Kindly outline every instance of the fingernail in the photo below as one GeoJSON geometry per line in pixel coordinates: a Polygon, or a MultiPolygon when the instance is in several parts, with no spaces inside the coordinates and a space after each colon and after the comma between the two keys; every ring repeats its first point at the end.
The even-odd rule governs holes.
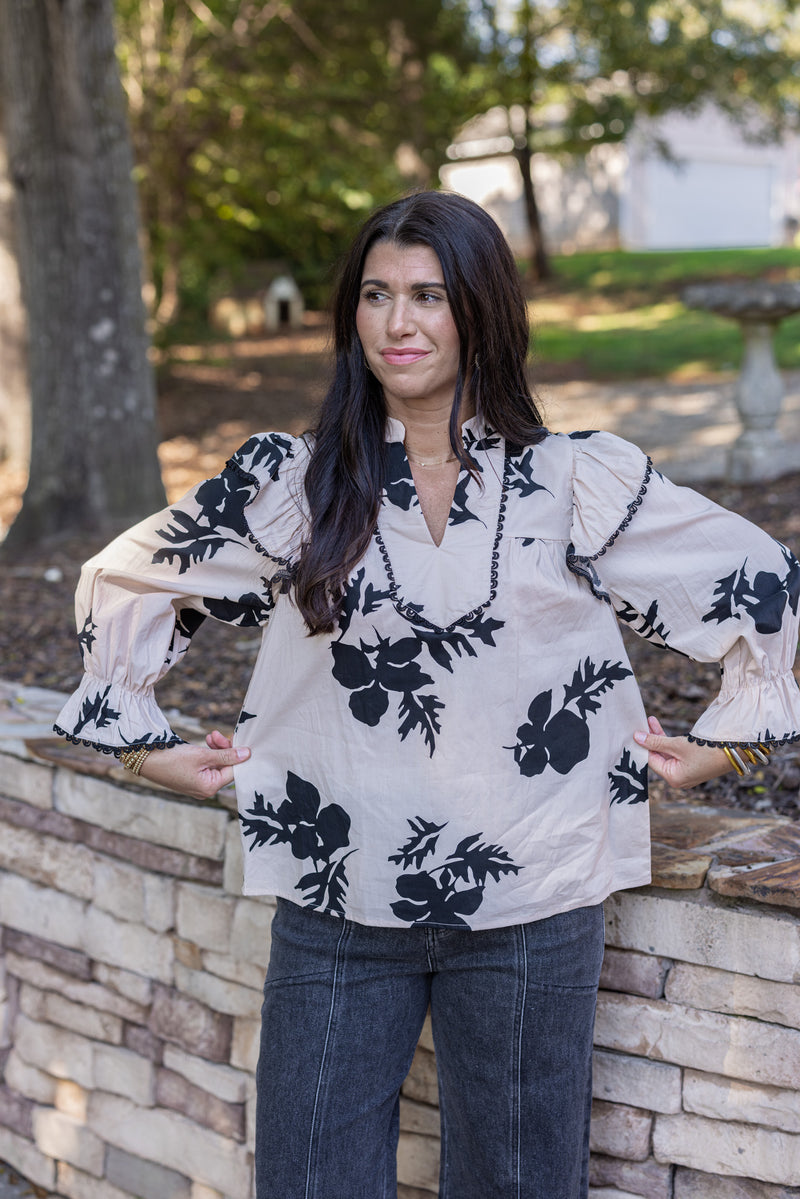
{"type": "Polygon", "coordinates": [[[238,747],[236,750],[236,756],[238,761],[243,761],[250,757],[250,749],[243,747],[238,747]]]}
{"type": "Polygon", "coordinates": [[[648,734],[637,730],[633,735],[634,739],[638,744],[643,745],[645,744],[648,734]]]}

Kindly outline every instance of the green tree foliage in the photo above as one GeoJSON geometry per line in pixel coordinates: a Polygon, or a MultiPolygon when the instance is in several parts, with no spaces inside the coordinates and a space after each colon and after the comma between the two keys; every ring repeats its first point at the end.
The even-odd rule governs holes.
{"type": "Polygon", "coordinates": [[[366,210],[412,186],[431,182],[455,126],[463,116],[463,82],[478,54],[464,0],[418,0],[404,7],[391,0],[207,0],[118,0],[119,52],[129,99],[145,230],[148,238],[159,320],[168,321],[176,312],[180,294],[201,297],[213,272],[248,258],[286,259],[307,291],[319,286],[324,268],[337,256],[366,210]]]}
{"type": "Polygon", "coordinates": [[[530,167],[533,152],[584,154],[596,143],[624,140],[637,116],[657,117],[670,110],[697,111],[710,100],[740,122],[751,137],[769,138],[797,125],[800,108],[800,22],[796,0],[578,0],[522,0],[510,5],[504,0],[481,0],[475,15],[487,62],[479,112],[491,106],[504,106],[523,176],[539,276],[549,270],[537,218],[530,167]]]}

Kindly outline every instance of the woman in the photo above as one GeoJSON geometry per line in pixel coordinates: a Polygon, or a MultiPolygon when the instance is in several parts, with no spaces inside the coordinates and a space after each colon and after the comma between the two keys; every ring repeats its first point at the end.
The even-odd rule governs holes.
{"type": "Polygon", "coordinates": [[[335,304],[336,370],[314,438],[258,435],[178,505],[126,533],[86,566],[78,597],[87,680],[59,718],[62,732],[116,754],[146,777],[196,797],[210,797],[236,774],[245,855],[245,893],[278,895],[263,1013],[256,1161],[259,1199],[374,1199],[394,1195],[399,1094],[429,1002],[441,1081],[442,1197],[576,1199],[586,1195],[592,1030],[603,943],[602,902],[611,891],[648,882],[647,764],[679,788],[765,758],[772,745],[800,736],[800,705],[791,667],[797,633],[800,568],[788,551],[745,521],[662,479],[638,449],[606,433],[547,434],[526,384],[527,312],[509,249],[489,216],[455,194],[420,193],[394,203],[367,220],[345,263],[335,304]],[[207,614],[233,623],[265,626],[264,642],[232,742],[215,730],[203,746],[179,744],[153,700],[152,685],[186,649],[193,632],[207,614]],[[688,737],[666,737],[654,717],[648,724],[619,633],[618,617],[658,643],[701,660],[724,662],[723,689],[688,737]]]}

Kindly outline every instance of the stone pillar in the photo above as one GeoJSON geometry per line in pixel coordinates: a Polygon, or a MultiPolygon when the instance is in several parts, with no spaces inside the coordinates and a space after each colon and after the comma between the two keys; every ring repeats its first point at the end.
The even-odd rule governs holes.
{"type": "Polygon", "coordinates": [[[776,427],[784,396],[784,385],[775,360],[773,341],[777,325],[766,321],[742,320],[741,325],[745,347],[741,370],[736,384],[735,401],[744,430],[729,451],[728,476],[733,482],[744,483],[773,478],[780,472],[784,440],[776,427]]]}

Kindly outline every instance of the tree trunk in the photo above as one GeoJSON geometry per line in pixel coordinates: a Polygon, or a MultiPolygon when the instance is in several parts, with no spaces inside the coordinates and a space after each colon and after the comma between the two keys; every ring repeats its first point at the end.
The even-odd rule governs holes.
{"type": "MultiPolygon", "coordinates": [[[[522,44],[520,53],[521,91],[516,117],[522,116],[521,125],[514,133],[514,153],[521,172],[526,215],[531,239],[532,259],[529,274],[535,281],[543,281],[553,277],[545,244],[532,174],[533,154],[532,150],[534,129],[531,117],[531,108],[539,70],[536,34],[534,28],[534,5],[531,0],[521,0],[519,15],[522,44]]],[[[512,125],[511,110],[508,114],[510,130],[512,125]]]]}
{"type": "Polygon", "coordinates": [[[532,255],[530,271],[531,277],[539,282],[552,278],[552,270],[545,244],[532,175],[532,160],[533,156],[526,130],[525,140],[520,139],[513,150],[521,171],[526,215],[531,239],[532,255]]]}
{"type": "Polygon", "coordinates": [[[13,192],[9,176],[5,140],[0,126],[0,314],[0,360],[2,375],[0,386],[0,462],[8,463],[21,470],[27,469],[30,449],[30,402],[27,377],[26,352],[26,323],[14,246],[16,241],[14,215],[13,192]]]}
{"type": "Polygon", "coordinates": [[[113,531],[162,505],[165,499],[156,456],[155,391],[144,324],[137,231],[138,219],[125,105],[115,54],[111,0],[0,0],[0,70],[11,176],[16,193],[20,274],[28,318],[32,424],[31,473],[20,514],[8,535],[12,546],[70,532],[113,531]]]}

